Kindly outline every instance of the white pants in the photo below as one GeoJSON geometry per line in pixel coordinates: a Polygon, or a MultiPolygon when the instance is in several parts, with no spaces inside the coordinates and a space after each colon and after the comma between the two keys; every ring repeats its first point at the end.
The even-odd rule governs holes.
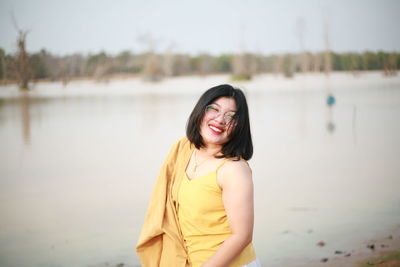
{"type": "Polygon", "coordinates": [[[247,264],[242,266],[243,267],[262,267],[260,262],[257,257],[255,260],[247,264]]]}

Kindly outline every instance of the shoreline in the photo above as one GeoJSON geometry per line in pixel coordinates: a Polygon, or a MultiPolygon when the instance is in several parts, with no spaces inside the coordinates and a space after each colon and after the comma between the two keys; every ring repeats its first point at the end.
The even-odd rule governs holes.
{"type": "Polygon", "coordinates": [[[285,78],[281,75],[267,74],[261,74],[248,81],[231,81],[229,74],[216,74],[204,76],[180,76],[171,78],[156,82],[149,82],[137,77],[121,77],[104,81],[96,81],[92,79],[83,79],[71,81],[64,85],[61,81],[44,81],[33,83],[30,89],[25,91],[19,90],[16,84],[0,85],[0,99],[19,99],[20,97],[41,98],[93,97],[126,96],[149,95],[196,95],[206,88],[210,88],[216,84],[229,83],[244,90],[245,93],[257,94],[269,92],[279,94],[289,92],[304,93],[308,92],[313,93],[317,92],[327,94],[331,93],[335,94],[348,91],[366,90],[371,89],[376,90],[378,87],[380,91],[400,84],[400,76],[384,77],[381,72],[373,71],[367,71],[355,77],[351,72],[332,72],[330,76],[320,73],[313,73],[299,74],[290,79],[285,78]]]}
{"type": "MultiPolygon", "coordinates": [[[[225,76],[232,77],[232,73],[226,72],[216,72],[207,74],[193,73],[184,75],[172,76],[166,76],[162,79],[157,81],[151,82],[145,80],[143,74],[139,73],[119,73],[107,75],[101,78],[90,76],[65,77],[65,79],[59,78],[61,79],[45,78],[32,79],[28,82],[34,85],[38,84],[47,83],[62,83],[67,84],[75,82],[86,81],[92,81],[98,83],[104,83],[116,81],[121,80],[129,80],[136,79],[156,84],[165,81],[173,79],[196,77],[202,78],[216,76],[225,76]]],[[[264,72],[260,73],[253,74],[252,79],[246,80],[234,80],[231,82],[236,82],[243,83],[250,82],[258,77],[263,76],[272,76],[282,78],[280,79],[293,80],[297,76],[326,76],[325,72],[315,72],[312,71],[304,73],[298,72],[294,73],[294,77],[285,77],[283,73],[264,72]]],[[[385,76],[383,70],[361,70],[356,72],[348,71],[343,71],[337,70],[330,73],[331,74],[348,74],[354,77],[358,77],[363,74],[377,73],[381,74],[383,78],[392,77],[396,77],[397,74],[390,76],[385,76]]],[[[18,80],[0,80],[0,86],[14,85],[18,86],[18,80]]]]}
{"type": "MultiPolygon", "coordinates": [[[[400,266],[400,224],[395,227],[395,228],[388,231],[381,235],[363,242],[358,247],[348,251],[333,251],[331,257],[320,259],[303,259],[282,261],[277,265],[273,266],[298,267],[364,267],[369,266],[396,267],[400,266]],[[387,257],[394,254],[396,255],[394,260],[387,257]],[[374,245],[373,249],[370,245],[374,245]]],[[[104,267],[108,266],[119,267],[140,267],[140,264],[133,264],[120,261],[109,261],[105,262],[86,265],[88,267],[104,267]]],[[[270,265],[263,263],[262,267],[267,267],[270,265]]]]}
{"type": "Polygon", "coordinates": [[[315,267],[319,266],[334,267],[351,267],[372,266],[376,265],[383,266],[394,266],[392,267],[400,266],[400,260],[390,262],[389,265],[383,265],[386,261],[386,257],[393,254],[400,255],[400,224],[384,234],[380,234],[380,235],[360,243],[358,247],[351,250],[341,251],[340,250],[332,251],[332,256],[319,259],[304,259],[304,261],[299,261],[297,264],[293,262],[285,262],[283,266],[304,267],[315,267]]]}

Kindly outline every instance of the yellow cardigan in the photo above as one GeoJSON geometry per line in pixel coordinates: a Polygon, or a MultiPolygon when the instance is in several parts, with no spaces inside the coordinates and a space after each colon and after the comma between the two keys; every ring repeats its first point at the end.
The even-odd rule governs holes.
{"type": "Polygon", "coordinates": [[[162,167],[152,194],[150,202],[138,242],[136,248],[137,253],[143,267],[188,267],[189,265],[187,253],[178,221],[177,212],[177,196],[180,184],[194,147],[189,141],[187,137],[183,137],[173,145],[162,167]]]}

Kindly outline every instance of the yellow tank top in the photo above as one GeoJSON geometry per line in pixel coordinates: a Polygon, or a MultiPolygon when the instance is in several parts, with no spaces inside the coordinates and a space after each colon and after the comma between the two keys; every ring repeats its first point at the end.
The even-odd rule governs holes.
{"type": "MultiPolygon", "coordinates": [[[[193,267],[198,267],[209,259],[217,250],[220,246],[231,234],[231,232],[222,198],[222,191],[217,182],[217,170],[226,162],[226,158],[217,168],[216,170],[204,175],[191,180],[187,176],[185,171],[179,190],[178,197],[178,217],[180,226],[188,252],[189,260],[193,267]]],[[[237,267],[247,264],[256,259],[255,251],[251,242],[241,253],[228,267],[237,267]]]]}

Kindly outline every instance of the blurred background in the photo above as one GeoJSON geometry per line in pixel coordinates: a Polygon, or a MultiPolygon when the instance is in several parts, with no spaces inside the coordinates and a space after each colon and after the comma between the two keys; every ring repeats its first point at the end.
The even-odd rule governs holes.
{"type": "Polygon", "coordinates": [[[187,118],[201,94],[208,88],[227,82],[243,89],[248,99],[255,152],[251,162],[255,187],[255,219],[254,242],[257,254],[264,266],[352,266],[367,255],[391,250],[400,251],[400,79],[398,75],[400,64],[400,37],[398,33],[400,2],[395,0],[305,1],[208,1],[135,1],[100,1],[0,0],[0,266],[140,266],[135,247],[158,171],[172,143],[184,135],[187,118]]]}

